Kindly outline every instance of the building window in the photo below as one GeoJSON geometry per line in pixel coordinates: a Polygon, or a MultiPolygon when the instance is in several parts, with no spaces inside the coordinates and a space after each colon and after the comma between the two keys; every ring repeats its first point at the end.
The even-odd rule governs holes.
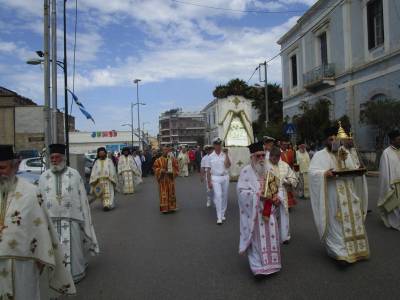
{"type": "Polygon", "coordinates": [[[367,5],[367,17],[368,39],[368,49],[372,49],[381,45],[384,43],[384,30],[383,13],[383,9],[382,0],[371,0],[367,5]]]}
{"type": "Polygon", "coordinates": [[[213,110],[213,126],[216,122],[216,112],[217,111],[213,110]]]}
{"type": "Polygon", "coordinates": [[[296,87],[298,84],[297,66],[297,55],[294,55],[290,57],[291,71],[291,73],[292,87],[296,87]]]}
{"type": "Polygon", "coordinates": [[[327,40],[327,34],[328,33],[324,32],[317,38],[319,39],[320,49],[321,61],[321,65],[327,65],[328,63],[328,57],[327,40]]]}

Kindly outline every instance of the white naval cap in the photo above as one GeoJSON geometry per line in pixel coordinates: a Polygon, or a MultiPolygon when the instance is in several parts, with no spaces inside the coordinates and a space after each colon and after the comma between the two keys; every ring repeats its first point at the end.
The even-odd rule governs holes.
{"type": "Polygon", "coordinates": [[[213,143],[214,145],[217,144],[222,144],[222,142],[223,142],[221,138],[217,137],[213,139],[213,143]]]}

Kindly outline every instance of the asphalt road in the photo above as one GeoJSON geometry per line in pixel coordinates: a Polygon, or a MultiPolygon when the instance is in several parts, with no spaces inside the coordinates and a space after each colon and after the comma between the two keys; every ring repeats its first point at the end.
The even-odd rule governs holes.
{"type": "Polygon", "coordinates": [[[196,175],[188,178],[177,178],[177,195],[180,211],[174,214],[160,215],[158,205],[158,190],[153,177],[146,178],[135,195],[131,196],[118,195],[118,207],[110,212],[102,212],[100,203],[92,203],[92,215],[101,249],[101,255],[91,258],[87,276],[82,282],[77,285],[78,293],[76,297],[67,299],[219,299],[400,299],[400,232],[385,228],[376,214],[377,178],[369,178],[370,198],[370,208],[374,210],[367,217],[367,228],[371,251],[371,259],[343,268],[327,256],[319,241],[314,225],[309,200],[300,201],[291,214],[292,242],[288,245],[283,245],[282,254],[283,269],[275,275],[262,279],[253,278],[249,268],[247,258],[238,255],[239,222],[238,209],[235,189],[236,183],[231,183],[227,221],[223,226],[216,226],[215,209],[205,207],[205,190],[199,182],[199,177],[196,175]]]}

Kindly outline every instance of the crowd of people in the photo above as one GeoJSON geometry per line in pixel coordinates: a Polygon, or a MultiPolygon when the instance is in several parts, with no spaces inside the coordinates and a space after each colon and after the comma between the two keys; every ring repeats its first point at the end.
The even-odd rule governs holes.
{"type": "MultiPolygon", "coordinates": [[[[370,254],[365,222],[368,211],[368,189],[366,177],[366,170],[350,136],[345,134],[345,138],[338,133],[343,128],[333,127],[325,131],[325,140],[317,152],[300,140],[294,147],[287,138],[279,140],[266,136],[262,142],[249,145],[250,164],[244,167],[240,174],[236,188],[240,214],[240,238],[239,253],[248,256],[250,267],[255,275],[268,275],[281,270],[281,256],[280,248],[282,244],[289,244],[291,238],[290,223],[290,214],[299,199],[310,199],[317,231],[328,255],[342,264],[348,264],[369,258],[370,254]]],[[[205,183],[206,206],[215,205],[217,226],[225,223],[228,200],[230,158],[228,149],[222,147],[223,141],[217,137],[211,145],[205,145],[200,165],[201,181],[205,183]]],[[[383,153],[380,165],[380,194],[378,204],[378,210],[385,225],[400,230],[400,133],[395,130],[389,133],[390,145],[383,153]]],[[[163,149],[163,164],[155,166],[157,177],[160,186],[161,212],[167,212],[166,203],[173,203],[172,210],[176,211],[175,176],[187,176],[188,164],[187,151],[183,148],[175,157],[173,149],[167,145],[163,149]]]]}
{"type": "MultiPolygon", "coordinates": [[[[326,130],[324,148],[310,155],[306,144],[300,141],[294,148],[286,138],[278,141],[271,137],[265,137],[263,141],[254,143],[249,146],[250,163],[242,168],[236,187],[240,219],[240,234],[239,253],[247,256],[251,270],[256,275],[264,276],[280,271],[282,266],[281,247],[291,241],[290,214],[295,213],[292,209],[300,199],[310,199],[317,232],[329,256],[342,263],[348,264],[369,258],[370,254],[365,224],[368,210],[368,189],[364,168],[351,137],[339,138],[337,127],[326,130]]],[[[49,147],[50,168],[42,174],[37,187],[16,176],[18,165],[12,146],[0,144],[0,299],[43,299],[54,298],[61,294],[72,294],[76,292],[75,284],[85,277],[89,254],[98,255],[100,251],[91,217],[90,205],[84,182],[78,171],[66,165],[64,144],[54,144],[49,147]]],[[[164,145],[160,152],[143,154],[130,148],[124,148],[119,155],[109,157],[105,148],[99,147],[90,178],[90,196],[101,201],[106,212],[115,208],[115,193],[133,194],[145,175],[152,172],[159,187],[160,213],[174,212],[178,210],[175,188],[175,179],[179,176],[187,176],[191,170],[200,172],[200,178],[204,185],[206,207],[215,206],[216,224],[222,226],[227,218],[228,193],[230,182],[228,173],[232,163],[228,149],[223,147],[223,140],[215,138],[212,145],[190,150],[183,147],[177,152],[168,145],[164,145]],[[152,162],[146,172],[145,161],[152,162]]],[[[400,230],[400,131],[394,130],[388,134],[391,143],[382,154],[379,175],[380,188],[378,210],[385,226],[400,230]]]]}

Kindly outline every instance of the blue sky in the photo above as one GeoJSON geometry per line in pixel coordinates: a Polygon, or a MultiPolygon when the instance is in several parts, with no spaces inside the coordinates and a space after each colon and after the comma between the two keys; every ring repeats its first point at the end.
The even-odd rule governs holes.
{"type": "MultiPolygon", "coordinates": [[[[152,135],[158,132],[158,117],[161,112],[173,108],[180,107],[187,111],[201,110],[212,98],[212,92],[215,86],[237,77],[247,80],[256,66],[261,62],[279,52],[276,41],[295,23],[297,19],[316,0],[181,0],[183,2],[236,10],[292,11],[288,13],[254,14],[213,9],[186,4],[171,0],[78,0],[77,44],[76,61],[75,92],[96,121],[95,125],[83,117],[75,107],[72,114],[76,117],[76,125],[78,130],[122,130],[121,124],[130,122],[130,101],[136,101],[136,90],[132,79],[141,78],[139,99],[147,105],[141,107],[141,123],[146,122],[145,127],[152,135]]],[[[39,66],[26,65],[26,60],[35,57],[35,51],[43,48],[43,1],[13,0],[0,0],[0,84],[34,100],[39,104],[43,104],[43,69],[39,66]]],[[[69,88],[72,89],[72,62],[75,10],[75,0],[68,0],[67,5],[68,30],[69,88]]],[[[58,0],[58,58],[62,59],[62,1],[58,0]]],[[[281,79],[280,62],[279,57],[270,66],[269,79],[279,83],[281,79]]],[[[60,71],[58,81],[59,108],[63,108],[63,77],[60,71]]],[[[136,112],[134,122],[137,128],[136,112]]],[[[251,83],[256,83],[256,75],[251,83]]]]}

